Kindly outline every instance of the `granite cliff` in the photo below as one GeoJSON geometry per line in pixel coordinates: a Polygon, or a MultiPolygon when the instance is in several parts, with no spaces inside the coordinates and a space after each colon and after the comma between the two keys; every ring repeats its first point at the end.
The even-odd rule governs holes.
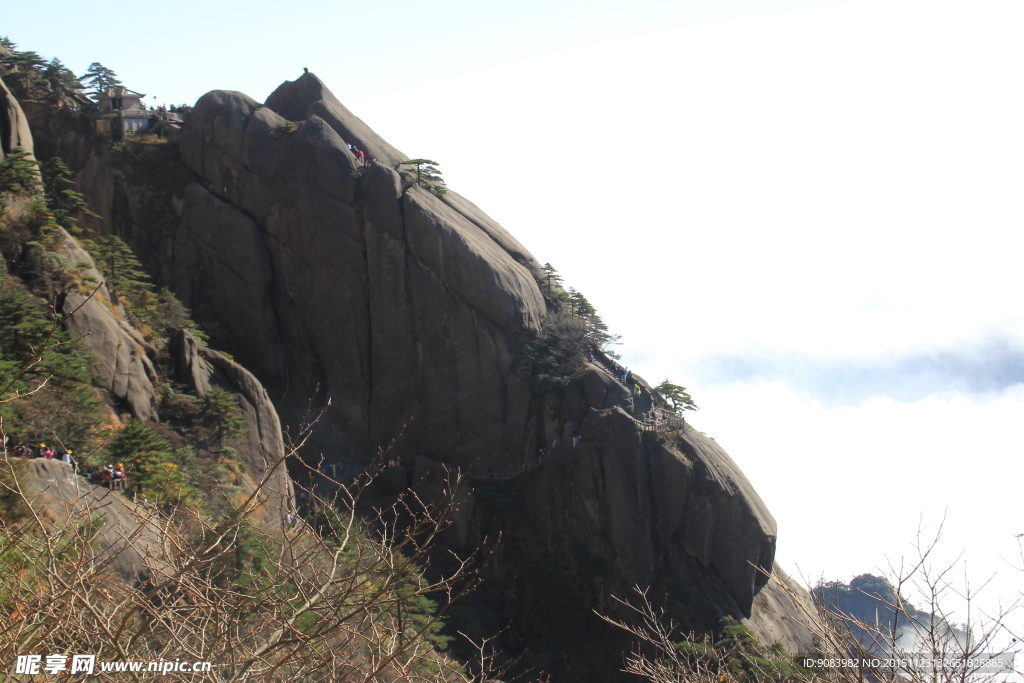
{"type": "MultiPolygon", "coordinates": [[[[214,372],[249,400],[256,435],[271,435],[277,413],[286,424],[296,424],[321,407],[328,415],[311,445],[314,458],[370,460],[403,429],[390,454],[406,462],[425,495],[433,482],[461,471],[463,504],[445,541],[456,553],[472,553],[502,533],[483,588],[456,615],[467,627],[484,631],[511,623],[507,647],[529,649],[533,663],[556,673],[556,680],[616,680],[627,641],[593,613],[621,614],[611,596],[629,597],[634,586],[650,586],[685,627],[711,629],[723,615],[741,617],[766,640],[803,652],[811,645],[783,589],[764,578],[774,567],[776,523],[740,469],[713,440],[692,429],[661,434],[640,431],[628,412],[629,394],[601,365],[587,363],[564,388],[538,393],[523,370],[525,353],[557,311],[539,287],[540,264],[518,241],[469,201],[452,192],[439,195],[415,184],[398,166],[406,158],[339,103],[313,73],[283,84],[262,104],[241,93],[217,90],[202,97],[188,115],[181,141],[128,163],[105,144],[70,133],[51,144],[71,157],[80,188],[100,217],[90,227],[126,238],[157,281],[173,289],[211,332],[213,345],[230,350],[239,363],[179,340],[179,366],[198,391],[214,372]],[[557,440],[546,462],[510,480],[485,476],[518,469],[557,440]],[[377,162],[363,169],[348,148],[351,142],[377,162]]],[[[109,350],[102,376],[138,413],[147,411],[144,352],[131,373],[121,371],[132,363],[109,350]]],[[[252,445],[261,458],[278,448],[273,434],[252,445]]]]}

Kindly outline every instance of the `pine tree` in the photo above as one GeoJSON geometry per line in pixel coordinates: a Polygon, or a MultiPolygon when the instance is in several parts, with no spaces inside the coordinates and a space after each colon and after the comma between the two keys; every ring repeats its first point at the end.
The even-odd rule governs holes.
{"type": "Polygon", "coordinates": [[[223,438],[238,439],[248,433],[247,422],[239,407],[237,400],[231,393],[220,387],[214,387],[206,397],[206,416],[215,426],[217,430],[218,441],[223,442],[223,438]]]}
{"type": "Polygon", "coordinates": [[[114,71],[97,62],[93,62],[88,68],[85,74],[80,77],[80,81],[90,87],[96,95],[104,93],[110,87],[123,85],[114,71]]]}
{"type": "Polygon", "coordinates": [[[583,294],[571,287],[568,291],[570,307],[570,313],[576,317],[585,318],[588,316],[595,315],[596,311],[583,294]]]}
{"type": "Polygon", "coordinates": [[[43,73],[43,77],[48,81],[54,96],[57,100],[62,100],[67,97],[73,97],[76,93],[84,88],[83,84],[79,80],[58,58],[53,57],[47,65],[43,73]]]}
{"type": "Polygon", "coordinates": [[[158,434],[153,428],[141,421],[131,418],[118,433],[110,447],[111,457],[131,470],[129,475],[140,493],[158,504],[176,504],[180,502],[188,502],[193,492],[185,484],[171,444],[158,434]]]}
{"type": "Polygon", "coordinates": [[[71,171],[60,157],[53,157],[41,166],[47,207],[51,210],[57,223],[63,227],[72,235],[79,236],[85,232],[77,220],[77,215],[83,215],[94,218],[101,218],[91,211],[83,195],[73,189],[75,185],[71,171]]]}
{"type": "Polygon", "coordinates": [[[40,185],[38,169],[38,164],[27,151],[20,147],[15,147],[0,163],[0,194],[6,193],[11,194],[30,194],[40,185]]]}
{"type": "MultiPolygon", "coordinates": [[[[188,329],[197,341],[204,345],[208,342],[209,337],[191,318],[191,311],[179,301],[175,295],[166,288],[162,288],[159,293],[157,301],[156,313],[148,321],[152,331],[157,337],[164,338],[169,337],[173,331],[188,329]]],[[[166,343],[166,338],[161,341],[166,343]]]]}
{"type": "Polygon", "coordinates": [[[437,167],[440,163],[427,159],[413,159],[400,162],[402,165],[416,165],[416,184],[439,194],[443,194],[447,192],[447,188],[445,182],[441,176],[441,172],[437,167]]]}
{"type": "Polygon", "coordinates": [[[445,649],[454,639],[441,633],[445,622],[437,617],[438,604],[422,594],[422,587],[428,582],[419,575],[419,568],[409,563],[388,577],[391,581],[391,590],[389,594],[389,612],[395,617],[397,636],[400,643],[413,638],[415,634],[420,634],[429,644],[438,649],[445,649]]]}
{"type": "Polygon", "coordinates": [[[621,338],[620,335],[610,333],[609,329],[601,317],[597,315],[596,311],[591,307],[591,313],[583,317],[586,328],[586,337],[587,343],[602,351],[606,354],[614,358],[620,357],[611,351],[608,347],[618,344],[621,338]]]}
{"type": "Polygon", "coordinates": [[[32,83],[38,76],[37,72],[38,67],[45,65],[46,61],[34,51],[18,51],[10,55],[0,56],[0,63],[21,73],[20,82],[20,90],[17,94],[24,98],[29,97],[32,83]]]}
{"type": "Polygon", "coordinates": [[[543,272],[542,280],[547,294],[551,297],[553,294],[553,287],[561,284],[562,278],[554,267],[549,263],[545,263],[542,268],[543,272]]]}
{"type": "Polygon", "coordinates": [[[66,447],[78,450],[92,442],[92,427],[102,419],[104,408],[93,385],[87,365],[95,360],[80,344],[71,342],[71,336],[54,322],[53,311],[20,291],[10,283],[0,266],[0,412],[7,430],[14,433],[19,440],[34,441],[49,439],[56,433],[66,447]],[[14,398],[19,394],[23,395],[45,383],[44,391],[26,398],[14,398]],[[26,361],[36,361],[34,365],[26,369],[26,361]]]}
{"type": "Polygon", "coordinates": [[[686,410],[698,410],[698,408],[684,387],[672,383],[666,378],[662,383],[655,387],[655,391],[663,397],[671,402],[675,411],[686,410]]]}
{"type": "Polygon", "coordinates": [[[159,300],[148,280],[149,276],[142,270],[142,266],[128,245],[117,236],[112,235],[94,240],[82,240],[82,245],[94,258],[97,266],[105,276],[108,287],[121,299],[138,323],[145,324],[157,313],[159,300]]]}

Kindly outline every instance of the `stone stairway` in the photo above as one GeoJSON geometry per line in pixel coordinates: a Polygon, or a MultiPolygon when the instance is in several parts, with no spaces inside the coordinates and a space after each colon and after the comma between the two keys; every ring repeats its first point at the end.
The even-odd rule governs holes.
{"type": "Polygon", "coordinates": [[[610,358],[603,353],[599,352],[595,352],[595,359],[621,386],[625,386],[623,383],[619,366],[610,358]]]}
{"type": "Polygon", "coordinates": [[[646,418],[650,413],[652,402],[652,398],[649,393],[633,394],[633,414],[634,418],[642,420],[646,418]]]}

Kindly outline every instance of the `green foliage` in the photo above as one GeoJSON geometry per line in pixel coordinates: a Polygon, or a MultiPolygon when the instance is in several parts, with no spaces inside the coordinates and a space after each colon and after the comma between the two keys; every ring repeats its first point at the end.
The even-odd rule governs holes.
{"type": "Polygon", "coordinates": [[[350,518],[335,506],[325,504],[306,516],[306,522],[321,536],[328,547],[341,551],[341,563],[354,579],[372,586],[383,595],[382,612],[392,615],[397,623],[399,638],[409,642],[421,638],[437,649],[445,649],[453,639],[442,633],[446,622],[440,617],[438,603],[422,593],[428,581],[424,579],[416,562],[398,552],[390,555],[385,563],[372,562],[369,566],[365,565],[365,555],[361,558],[359,549],[373,545],[363,530],[352,526],[350,518]]]}
{"type": "Polygon", "coordinates": [[[562,278],[550,263],[545,263],[542,268],[543,274],[539,282],[542,292],[550,299],[568,306],[570,316],[576,318],[582,322],[585,331],[581,340],[581,350],[591,346],[614,358],[620,357],[609,349],[618,343],[622,336],[610,333],[609,329],[594,307],[582,293],[571,287],[566,292],[561,289],[562,278]]]}
{"type": "Polygon", "coordinates": [[[17,46],[14,42],[10,40],[8,36],[0,36],[0,46],[12,51],[16,51],[17,46]]]}
{"type": "Polygon", "coordinates": [[[48,62],[44,71],[43,75],[51,84],[59,94],[64,94],[59,91],[82,90],[84,87],[80,81],[58,58],[54,57],[48,62]]]}
{"type": "Polygon", "coordinates": [[[123,85],[114,71],[97,62],[93,62],[88,68],[85,74],[80,77],[81,82],[92,89],[96,95],[105,91],[110,87],[123,85]]]}
{"type": "Polygon", "coordinates": [[[178,330],[186,329],[190,331],[195,339],[204,345],[208,343],[208,336],[191,318],[191,313],[188,308],[184,306],[170,290],[164,288],[159,291],[157,299],[156,310],[147,322],[151,332],[151,340],[161,347],[165,346],[171,333],[178,330]]]}
{"type": "Polygon", "coordinates": [[[740,683],[760,683],[764,681],[774,681],[784,683],[807,680],[809,672],[787,657],[781,646],[768,647],[759,642],[745,625],[729,617],[724,617],[721,623],[722,638],[715,644],[724,665],[734,680],[740,683]]]}
{"type": "MultiPolygon", "coordinates": [[[[277,573],[273,560],[274,554],[274,545],[272,540],[260,532],[247,520],[241,520],[229,526],[231,533],[224,542],[228,549],[210,569],[211,579],[214,584],[220,587],[234,586],[247,591],[271,589],[277,573]]],[[[282,595],[281,600],[287,599],[282,595]]]]}
{"type": "Polygon", "coordinates": [[[0,57],[0,63],[12,68],[22,71],[30,70],[46,64],[46,61],[34,51],[13,51],[12,54],[0,57]]]}
{"type": "Polygon", "coordinates": [[[664,398],[672,403],[673,409],[677,411],[684,410],[698,410],[698,408],[684,387],[672,383],[666,378],[662,383],[655,387],[655,392],[659,394],[664,398]]]}
{"type": "Polygon", "coordinates": [[[220,442],[225,438],[232,439],[239,439],[248,433],[247,422],[239,407],[237,400],[231,393],[220,387],[213,387],[206,398],[205,409],[207,419],[214,423],[220,442]]]}
{"type": "Polygon", "coordinates": [[[4,273],[0,270],[0,402],[0,415],[4,420],[5,429],[15,441],[53,443],[54,434],[58,434],[64,446],[78,451],[90,448],[95,440],[93,426],[102,420],[104,409],[97,392],[92,385],[88,364],[95,359],[56,322],[54,312],[18,289],[4,273]],[[20,394],[24,395],[38,389],[35,395],[9,400],[20,394]]]}
{"type": "Polygon", "coordinates": [[[130,419],[117,434],[109,448],[110,456],[114,461],[122,463],[131,470],[129,475],[140,494],[159,504],[175,504],[191,502],[195,493],[184,480],[172,446],[151,427],[142,421],[130,419]]]}
{"type": "Polygon", "coordinates": [[[416,184],[429,190],[439,195],[443,195],[448,191],[445,182],[442,177],[442,172],[436,167],[440,164],[435,161],[419,158],[421,159],[413,159],[400,162],[401,165],[414,165],[416,168],[416,184]]]}
{"type": "Polygon", "coordinates": [[[71,171],[60,157],[53,157],[41,166],[46,203],[57,223],[74,236],[80,236],[85,232],[78,221],[77,216],[82,215],[94,218],[101,218],[91,210],[83,195],[73,189],[75,185],[71,171]]]}
{"type": "MultiPolygon", "coordinates": [[[[70,563],[87,556],[91,552],[96,538],[104,523],[103,518],[97,515],[87,519],[81,519],[61,526],[47,539],[33,527],[19,529],[15,536],[20,542],[11,542],[11,536],[0,535],[0,573],[12,578],[14,582],[6,582],[0,590],[0,607],[15,614],[25,595],[45,593],[49,587],[51,567],[46,560],[54,556],[70,563]]],[[[15,521],[4,514],[5,525],[15,521]]]]}
{"type": "Polygon", "coordinates": [[[153,286],[148,282],[149,276],[142,270],[142,266],[128,245],[117,236],[112,235],[92,240],[82,240],[81,244],[93,257],[98,268],[105,276],[107,286],[125,306],[138,324],[146,324],[157,312],[158,298],[154,292],[153,286]]]}
{"type": "Polygon", "coordinates": [[[276,138],[279,138],[294,133],[298,128],[297,124],[291,121],[286,121],[285,123],[271,131],[271,135],[276,138]]]}
{"type": "Polygon", "coordinates": [[[38,164],[27,151],[20,147],[16,147],[0,163],[0,193],[25,195],[32,194],[41,184],[38,177],[38,164]]]}
{"type": "Polygon", "coordinates": [[[526,343],[523,353],[523,358],[528,364],[531,385],[536,393],[543,393],[568,386],[571,375],[582,367],[582,351],[586,346],[587,333],[585,324],[579,319],[560,312],[549,315],[546,319],[542,333],[536,340],[526,343]]]}
{"type": "Polygon", "coordinates": [[[189,329],[198,340],[205,343],[207,335],[200,330],[190,318],[190,312],[169,290],[164,289],[158,294],[129,246],[117,236],[112,235],[91,240],[81,240],[81,244],[93,257],[97,267],[104,275],[108,286],[138,324],[147,328],[147,337],[161,347],[167,344],[167,337],[172,330],[189,329]]]}
{"type": "Polygon", "coordinates": [[[586,330],[586,344],[591,345],[598,349],[602,350],[606,355],[617,358],[617,355],[610,351],[609,347],[618,344],[622,336],[610,333],[609,329],[602,319],[595,311],[591,314],[583,317],[586,330]]]}
{"type": "Polygon", "coordinates": [[[787,655],[781,646],[765,646],[754,636],[746,626],[730,617],[724,617],[720,623],[720,637],[715,643],[707,642],[684,641],[675,644],[675,650],[687,670],[705,672],[709,678],[716,673],[719,680],[733,681],[737,683],[800,683],[811,679],[810,672],[802,667],[792,658],[787,655]]]}
{"type": "MultiPolygon", "coordinates": [[[[596,315],[596,311],[584,295],[576,290],[571,286],[568,291],[568,302],[570,306],[570,314],[579,317],[584,318],[592,315],[596,315]]],[[[548,267],[546,263],[545,269],[548,267]]]]}
{"type": "Polygon", "coordinates": [[[422,637],[432,646],[437,649],[447,649],[453,638],[442,633],[444,621],[438,618],[438,603],[422,594],[422,588],[428,583],[420,574],[418,569],[414,564],[405,562],[402,570],[393,576],[387,577],[391,583],[392,593],[389,611],[396,617],[400,635],[406,640],[412,640],[416,634],[422,633],[422,637]]]}
{"type": "Polygon", "coordinates": [[[10,82],[16,95],[22,98],[29,97],[34,82],[39,79],[38,68],[46,63],[40,55],[32,51],[15,51],[11,54],[0,56],[0,64],[17,73],[18,77],[10,82]]]}
{"type": "Polygon", "coordinates": [[[553,296],[554,286],[560,286],[563,280],[554,267],[549,263],[545,263],[542,268],[543,274],[541,279],[542,287],[542,291],[549,296],[553,296]]]}

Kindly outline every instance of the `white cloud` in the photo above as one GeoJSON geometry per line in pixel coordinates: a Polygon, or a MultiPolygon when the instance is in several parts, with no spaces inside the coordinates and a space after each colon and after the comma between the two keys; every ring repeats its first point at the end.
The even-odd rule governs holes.
{"type": "Polygon", "coordinates": [[[714,436],[749,477],[775,517],[779,528],[779,561],[791,571],[798,567],[811,578],[843,579],[884,566],[886,556],[893,560],[914,554],[910,546],[922,521],[932,535],[945,515],[947,523],[935,562],[951,562],[963,551],[975,588],[992,573],[999,574],[981,603],[991,608],[997,597],[1015,599],[1020,595],[1020,574],[1002,560],[1019,555],[1014,534],[1024,532],[1020,506],[1024,467],[1024,446],[1019,437],[1019,417],[1024,411],[1024,385],[985,398],[960,395],[934,396],[912,403],[898,403],[882,396],[855,407],[826,408],[782,382],[757,382],[695,388],[694,393],[702,409],[691,421],[695,428],[714,436]]]}

